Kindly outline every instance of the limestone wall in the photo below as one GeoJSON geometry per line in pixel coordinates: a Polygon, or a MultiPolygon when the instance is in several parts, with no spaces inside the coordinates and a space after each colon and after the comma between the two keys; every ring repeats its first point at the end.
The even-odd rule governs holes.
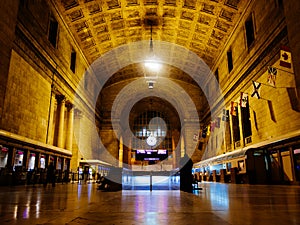
{"type": "Polygon", "coordinates": [[[0,47],[1,45],[0,52],[1,57],[0,70],[0,128],[3,128],[1,117],[2,119],[3,107],[4,103],[5,93],[7,82],[8,72],[10,63],[11,51],[12,46],[15,35],[15,28],[17,17],[18,0],[12,0],[12,1],[8,1],[2,4],[1,8],[0,21],[0,28],[1,26],[0,35],[0,47]]]}
{"type": "Polygon", "coordinates": [[[47,125],[49,109],[51,84],[50,84],[19,55],[14,50],[12,54],[7,85],[6,97],[5,100],[3,118],[3,123],[7,131],[39,141],[45,142],[47,133],[47,125]]]}
{"type": "MultiPolygon", "coordinates": [[[[289,95],[289,91],[296,88],[293,66],[299,66],[294,64],[291,69],[283,67],[279,65],[280,55],[280,47],[283,46],[295,47],[290,45],[288,38],[288,34],[289,30],[286,24],[283,7],[276,1],[265,0],[263,1],[252,1],[249,5],[238,26],[237,26],[214,67],[213,72],[218,68],[219,75],[219,79],[226,105],[225,108],[230,111],[230,105],[232,101],[239,103],[241,91],[248,94],[252,135],[252,142],[247,144],[241,139],[241,146],[235,147],[232,140],[228,148],[228,146],[222,137],[221,147],[217,147],[216,142],[221,136],[226,137],[230,136],[229,130],[225,128],[225,132],[221,135],[218,129],[210,133],[210,137],[206,139],[207,145],[205,157],[210,157],[264,141],[269,140],[273,141],[282,136],[299,130],[300,126],[300,113],[295,108],[294,102],[296,97],[289,95]],[[247,46],[245,26],[245,21],[252,16],[254,27],[254,41],[251,46],[247,46]],[[268,67],[270,66],[277,69],[276,84],[274,88],[267,82],[268,78],[268,67]],[[260,99],[250,96],[253,92],[253,86],[252,81],[261,82],[260,95],[260,99]],[[232,50],[233,64],[233,70],[229,72],[228,67],[227,52],[232,50]]],[[[215,117],[222,117],[222,109],[217,107],[215,117]]],[[[226,126],[226,122],[221,121],[221,126],[226,126]]],[[[242,129],[242,124],[240,120],[240,129],[242,129]]],[[[297,55],[292,55],[292,57],[300,57],[297,55]]],[[[208,120],[206,124],[211,123],[208,120]]]]}
{"type": "Polygon", "coordinates": [[[50,150],[53,145],[53,151],[59,148],[66,149],[68,140],[73,139],[73,158],[71,163],[75,167],[84,156],[80,151],[92,151],[97,142],[90,137],[91,124],[95,124],[95,111],[89,103],[89,99],[94,98],[93,90],[97,89],[97,80],[92,72],[88,73],[90,83],[80,82],[85,79],[84,75],[90,66],[66,24],[58,14],[55,8],[51,5],[51,1],[20,1],[14,0],[5,3],[1,9],[1,25],[0,42],[2,47],[0,51],[1,57],[0,69],[1,73],[0,80],[0,129],[8,133],[19,135],[20,138],[25,137],[32,142],[36,141],[47,145],[50,150]],[[58,32],[55,46],[49,42],[49,26],[52,19],[56,20],[58,24],[58,32]],[[72,123],[74,130],[70,131],[70,109],[76,109],[77,112],[81,112],[81,117],[72,123]],[[79,119],[83,132],[82,139],[75,138],[74,131],[79,119]],[[76,51],[75,71],[70,69],[72,51],[76,51]],[[60,112],[60,99],[63,99],[65,104],[64,113],[60,112]],[[60,142],[62,146],[58,146],[59,127],[63,127],[60,142]],[[62,123],[59,119],[63,116],[62,123]],[[76,94],[78,98],[74,99],[76,94]]]}

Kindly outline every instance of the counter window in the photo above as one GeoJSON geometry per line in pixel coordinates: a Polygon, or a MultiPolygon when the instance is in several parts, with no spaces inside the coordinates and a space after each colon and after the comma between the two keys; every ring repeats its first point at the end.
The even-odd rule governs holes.
{"type": "Polygon", "coordinates": [[[36,154],[35,153],[31,153],[29,159],[28,166],[28,170],[33,170],[35,166],[35,160],[36,154]]]}
{"type": "Polygon", "coordinates": [[[8,148],[4,147],[1,147],[0,145],[0,168],[4,168],[7,164],[8,152],[8,148]]]}
{"type": "Polygon", "coordinates": [[[45,164],[46,166],[45,159],[45,155],[41,155],[40,162],[40,168],[45,169],[45,164]]]}
{"type": "Polygon", "coordinates": [[[24,152],[20,150],[17,150],[15,157],[14,164],[14,166],[22,166],[23,164],[23,162],[24,152]]]}

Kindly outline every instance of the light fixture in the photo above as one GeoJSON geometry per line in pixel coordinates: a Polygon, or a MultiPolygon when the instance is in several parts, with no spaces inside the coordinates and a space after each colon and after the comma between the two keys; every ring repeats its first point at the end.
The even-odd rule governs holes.
{"type": "Polygon", "coordinates": [[[148,87],[149,89],[153,89],[154,87],[154,83],[156,83],[156,81],[152,80],[147,80],[146,82],[148,83],[148,87]]]}
{"type": "Polygon", "coordinates": [[[152,59],[148,60],[145,60],[144,64],[147,69],[153,72],[157,72],[156,73],[160,71],[161,67],[161,64],[154,60],[150,60],[152,59]]]}
{"type": "Polygon", "coordinates": [[[154,83],[156,83],[156,79],[158,78],[158,72],[160,71],[161,67],[161,65],[156,58],[153,51],[153,47],[152,30],[152,21],[150,21],[150,44],[149,48],[150,48],[148,59],[145,60],[144,63],[143,67],[144,71],[144,76],[149,89],[153,89],[154,87],[154,83]]]}

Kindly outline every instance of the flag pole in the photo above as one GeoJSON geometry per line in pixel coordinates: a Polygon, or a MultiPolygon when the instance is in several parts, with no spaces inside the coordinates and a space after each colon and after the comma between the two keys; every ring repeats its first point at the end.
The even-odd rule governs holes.
{"type": "Polygon", "coordinates": [[[288,87],[290,86],[284,86],[286,87],[280,86],[274,86],[264,83],[258,82],[261,83],[263,85],[272,87],[273,88],[297,88],[293,86],[288,87]]]}
{"type": "Polygon", "coordinates": [[[288,73],[292,75],[294,75],[294,73],[286,70],[281,69],[277,67],[272,66],[268,66],[268,67],[272,67],[280,71],[282,71],[288,73]]]}

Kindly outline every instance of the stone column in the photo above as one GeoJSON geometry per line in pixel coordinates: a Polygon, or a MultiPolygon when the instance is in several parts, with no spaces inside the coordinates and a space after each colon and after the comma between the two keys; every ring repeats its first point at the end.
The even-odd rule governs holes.
{"type": "Polygon", "coordinates": [[[185,144],[184,135],[181,135],[180,148],[180,156],[181,158],[184,157],[185,153],[185,144]]]}
{"type": "Polygon", "coordinates": [[[176,147],[175,143],[174,136],[172,136],[172,153],[173,159],[172,163],[173,165],[173,169],[177,168],[176,167],[176,157],[177,159],[176,154],[176,147]]]}
{"type": "Polygon", "coordinates": [[[8,167],[12,167],[11,168],[14,166],[14,162],[16,154],[17,149],[15,148],[17,147],[13,147],[12,150],[13,151],[9,151],[8,156],[7,163],[8,167]]]}
{"type": "Polygon", "coordinates": [[[74,116],[74,112],[73,105],[69,103],[67,104],[68,112],[68,120],[66,142],[66,149],[70,150],[70,151],[72,150],[73,138],[73,132],[74,116]]]}
{"type": "Polygon", "coordinates": [[[172,130],[172,147],[173,153],[172,151],[173,157],[173,166],[174,170],[179,164],[180,156],[180,134],[178,130],[176,129],[174,130],[172,130]]]}
{"type": "Polygon", "coordinates": [[[128,149],[128,154],[127,152],[128,156],[128,164],[129,168],[128,169],[132,168],[129,166],[133,163],[131,163],[131,157],[132,159],[131,155],[132,151],[131,153],[132,147],[132,142],[130,139],[128,149]]]}
{"type": "Polygon", "coordinates": [[[61,95],[61,96],[58,97],[59,105],[60,103],[59,112],[59,122],[57,144],[58,147],[62,148],[66,147],[64,145],[64,123],[65,107],[65,97],[61,95]]]}
{"type": "Polygon", "coordinates": [[[119,143],[119,167],[122,168],[123,166],[123,139],[121,135],[119,143]]]}
{"type": "Polygon", "coordinates": [[[54,127],[54,114],[56,102],[55,94],[51,91],[51,97],[50,102],[49,115],[48,128],[47,135],[47,139],[46,143],[49,144],[53,145],[53,141],[54,127]]]}
{"type": "Polygon", "coordinates": [[[55,170],[58,170],[58,165],[59,157],[57,156],[53,156],[54,158],[54,164],[55,170]]]}
{"type": "Polygon", "coordinates": [[[35,162],[35,166],[36,168],[40,168],[40,162],[41,154],[42,153],[38,152],[36,154],[35,162]]]}
{"type": "Polygon", "coordinates": [[[295,168],[294,156],[294,152],[292,147],[289,147],[289,151],[291,160],[291,164],[292,176],[292,180],[293,178],[292,182],[293,184],[297,184],[297,180],[295,168]]]}
{"type": "Polygon", "coordinates": [[[79,141],[81,138],[80,134],[81,126],[81,120],[83,116],[81,111],[79,109],[75,108],[74,110],[73,108],[74,118],[74,127],[73,132],[75,137],[76,137],[75,141],[71,141],[73,142],[72,147],[72,157],[70,163],[70,167],[73,172],[76,171],[77,171],[77,167],[79,166],[80,157],[79,152],[79,141]]]}
{"type": "Polygon", "coordinates": [[[45,162],[46,160],[45,165],[47,169],[50,163],[51,159],[52,156],[48,155],[47,155],[46,154],[45,162]]]}
{"type": "Polygon", "coordinates": [[[26,169],[27,170],[28,170],[30,155],[30,151],[28,150],[24,150],[24,152],[23,165],[26,169]]]}

